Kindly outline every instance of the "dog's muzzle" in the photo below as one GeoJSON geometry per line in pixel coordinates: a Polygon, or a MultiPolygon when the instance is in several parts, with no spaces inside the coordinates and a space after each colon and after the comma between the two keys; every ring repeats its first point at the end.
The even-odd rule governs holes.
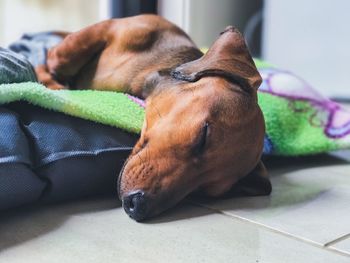
{"type": "Polygon", "coordinates": [[[124,170],[128,162],[128,160],[126,160],[121,169],[118,177],[117,184],[117,190],[119,199],[122,201],[122,205],[126,213],[133,219],[137,221],[141,221],[145,219],[148,215],[148,205],[147,198],[144,192],[140,190],[137,190],[127,194],[124,196],[121,195],[121,182],[124,170]]]}

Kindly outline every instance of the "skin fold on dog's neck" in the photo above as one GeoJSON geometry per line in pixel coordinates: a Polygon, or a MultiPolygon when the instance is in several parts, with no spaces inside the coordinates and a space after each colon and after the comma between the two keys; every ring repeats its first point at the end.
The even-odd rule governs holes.
{"type": "MultiPolygon", "coordinates": [[[[166,50],[157,55],[160,59],[156,70],[150,71],[146,76],[142,71],[140,76],[136,76],[135,79],[143,78],[143,84],[142,82],[138,85],[134,85],[131,82],[130,88],[133,94],[139,94],[139,96],[145,99],[152,94],[154,90],[164,87],[163,83],[177,80],[171,74],[174,69],[184,63],[190,62],[198,59],[204,55],[200,50],[195,47],[182,46],[177,48],[173,48],[169,50],[166,50]]],[[[182,80],[177,79],[178,82],[182,80]]]]}

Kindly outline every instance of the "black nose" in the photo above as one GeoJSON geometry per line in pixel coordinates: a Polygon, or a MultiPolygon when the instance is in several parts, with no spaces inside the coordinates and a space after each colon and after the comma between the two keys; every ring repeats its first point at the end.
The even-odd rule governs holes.
{"type": "Polygon", "coordinates": [[[131,193],[124,197],[122,201],[124,209],[129,216],[133,219],[137,221],[140,221],[146,218],[147,214],[147,204],[145,195],[143,191],[138,191],[131,193]]]}

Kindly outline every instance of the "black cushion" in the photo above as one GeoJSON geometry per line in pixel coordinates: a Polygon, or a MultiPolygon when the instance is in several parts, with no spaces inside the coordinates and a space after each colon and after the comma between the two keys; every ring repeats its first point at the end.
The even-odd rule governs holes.
{"type": "Polygon", "coordinates": [[[115,128],[40,108],[23,102],[18,102],[0,107],[0,209],[12,207],[37,201],[49,202],[65,200],[103,193],[116,193],[116,183],[118,173],[136,141],[137,136],[115,128]]]}

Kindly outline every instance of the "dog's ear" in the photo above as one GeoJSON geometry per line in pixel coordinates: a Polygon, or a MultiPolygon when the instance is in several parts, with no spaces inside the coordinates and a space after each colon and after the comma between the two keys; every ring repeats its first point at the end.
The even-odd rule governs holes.
{"type": "Polygon", "coordinates": [[[195,82],[202,77],[207,76],[221,76],[231,80],[236,83],[240,84],[244,88],[250,88],[257,90],[262,81],[261,77],[247,48],[244,38],[238,30],[232,26],[228,26],[221,34],[221,35],[210,48],[207,53],[197,60],[181,65],[172,71],[172,76],[175,78],[191,82],[195,82]]]}
{"type": "Polygon", "coordinates": [[[246,176],[239,180],[226,194],[225,192],[225,197],[238,196],[260,196],[269,195],[272,190],[272,186],[268,176],[267,170],[261,160],[256,167],[246,176]]]}

